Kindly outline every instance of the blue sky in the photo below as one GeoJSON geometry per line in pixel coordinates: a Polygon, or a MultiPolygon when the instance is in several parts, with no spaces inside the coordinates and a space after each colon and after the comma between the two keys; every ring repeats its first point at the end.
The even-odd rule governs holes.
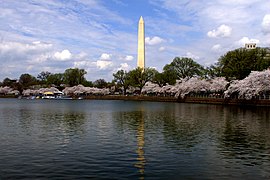
{"type": "Polygon", "coordinates": [[[7,78],[19,78],[20,74],[27,73],[36,76],[42,71],[48,71],[52,73],[61,73],[68,68],[84,68],[87,72],[86,79],[93,81],[100,78],[110,81],[113,73],[120,69],[130,70],[136,67],[137,51],[137,27],[140,16],[143,16],[145,23],[146,51],[146,66],[155,68],[161,72],[164,66],[172,61],[174,57],[189,57],[204,66],[208,66],[217,62],[218,58],[228,51],[242,47],[248,42],[255,42],[261,47],[270,47],[270,0],[264,0],[162,0],[19,0],[0,0],[0,80],[7,78]]]}

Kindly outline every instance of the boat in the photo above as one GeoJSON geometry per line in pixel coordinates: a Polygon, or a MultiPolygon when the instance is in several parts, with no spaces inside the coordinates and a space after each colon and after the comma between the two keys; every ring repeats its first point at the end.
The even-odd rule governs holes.
{"type": "Polygon", "coordinates": [[[42,98],[43,99],[55,99],[55,94],[53,92],[47,91],[49,92],[44,92],[42,98]]]}
{"type": "Polygon", "coordinates": [[[44,92],[43,95],[42,99],[48,99],[63,100],[69,100],[73,99],[72,97],[64,95],[64,93],[60,91],[56,92],[44,92]]]}

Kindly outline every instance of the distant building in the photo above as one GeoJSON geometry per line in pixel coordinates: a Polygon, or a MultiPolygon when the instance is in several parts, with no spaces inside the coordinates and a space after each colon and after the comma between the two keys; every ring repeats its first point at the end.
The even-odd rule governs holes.
{"type": "Polygon", "coordinates": [[[246,43],[245,46],[246,49],[256,49],[256,43],[246,43]]]}

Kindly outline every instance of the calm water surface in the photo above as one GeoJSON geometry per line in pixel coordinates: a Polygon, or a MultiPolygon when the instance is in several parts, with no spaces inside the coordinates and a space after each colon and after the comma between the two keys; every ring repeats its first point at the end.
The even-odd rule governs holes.
{"type": "Polygon", "coordinates": [[[84,100],[73,101],[0,99],[0,179],[138,179],[270,179],[270,108],[250,108],[209,105],[126,101],[106,101],[84,100]]]}

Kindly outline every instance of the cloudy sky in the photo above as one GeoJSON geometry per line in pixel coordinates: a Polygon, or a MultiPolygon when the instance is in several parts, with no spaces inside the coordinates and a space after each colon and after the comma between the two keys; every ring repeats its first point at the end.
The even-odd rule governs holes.
{"type": "Polygon", "coordinates": [[[146,67],[154,67],[161,72],[165,64],[170,63],[174,57],[189,57],[204,66],[208,66],[216,62],[220,56],[229,51],[243,46],[248,42],[255,42],[261,47],[270,47],[270,0],[264,0],[19,0],[0,0],[0,81],[7,77],[12,78],[19,78],[20,74],[27,73],[36,76],[43,71],[48,71],[52,73],[62,73],[65,69],[77,67],[87,70],[86,79],[93,81],[100,78],[110,81],[113,73],[120,69],[130,70],[136,67],[137,51],[137,27],[140,16],[143,16],[145,23],[146,57],[146,67]]]}

